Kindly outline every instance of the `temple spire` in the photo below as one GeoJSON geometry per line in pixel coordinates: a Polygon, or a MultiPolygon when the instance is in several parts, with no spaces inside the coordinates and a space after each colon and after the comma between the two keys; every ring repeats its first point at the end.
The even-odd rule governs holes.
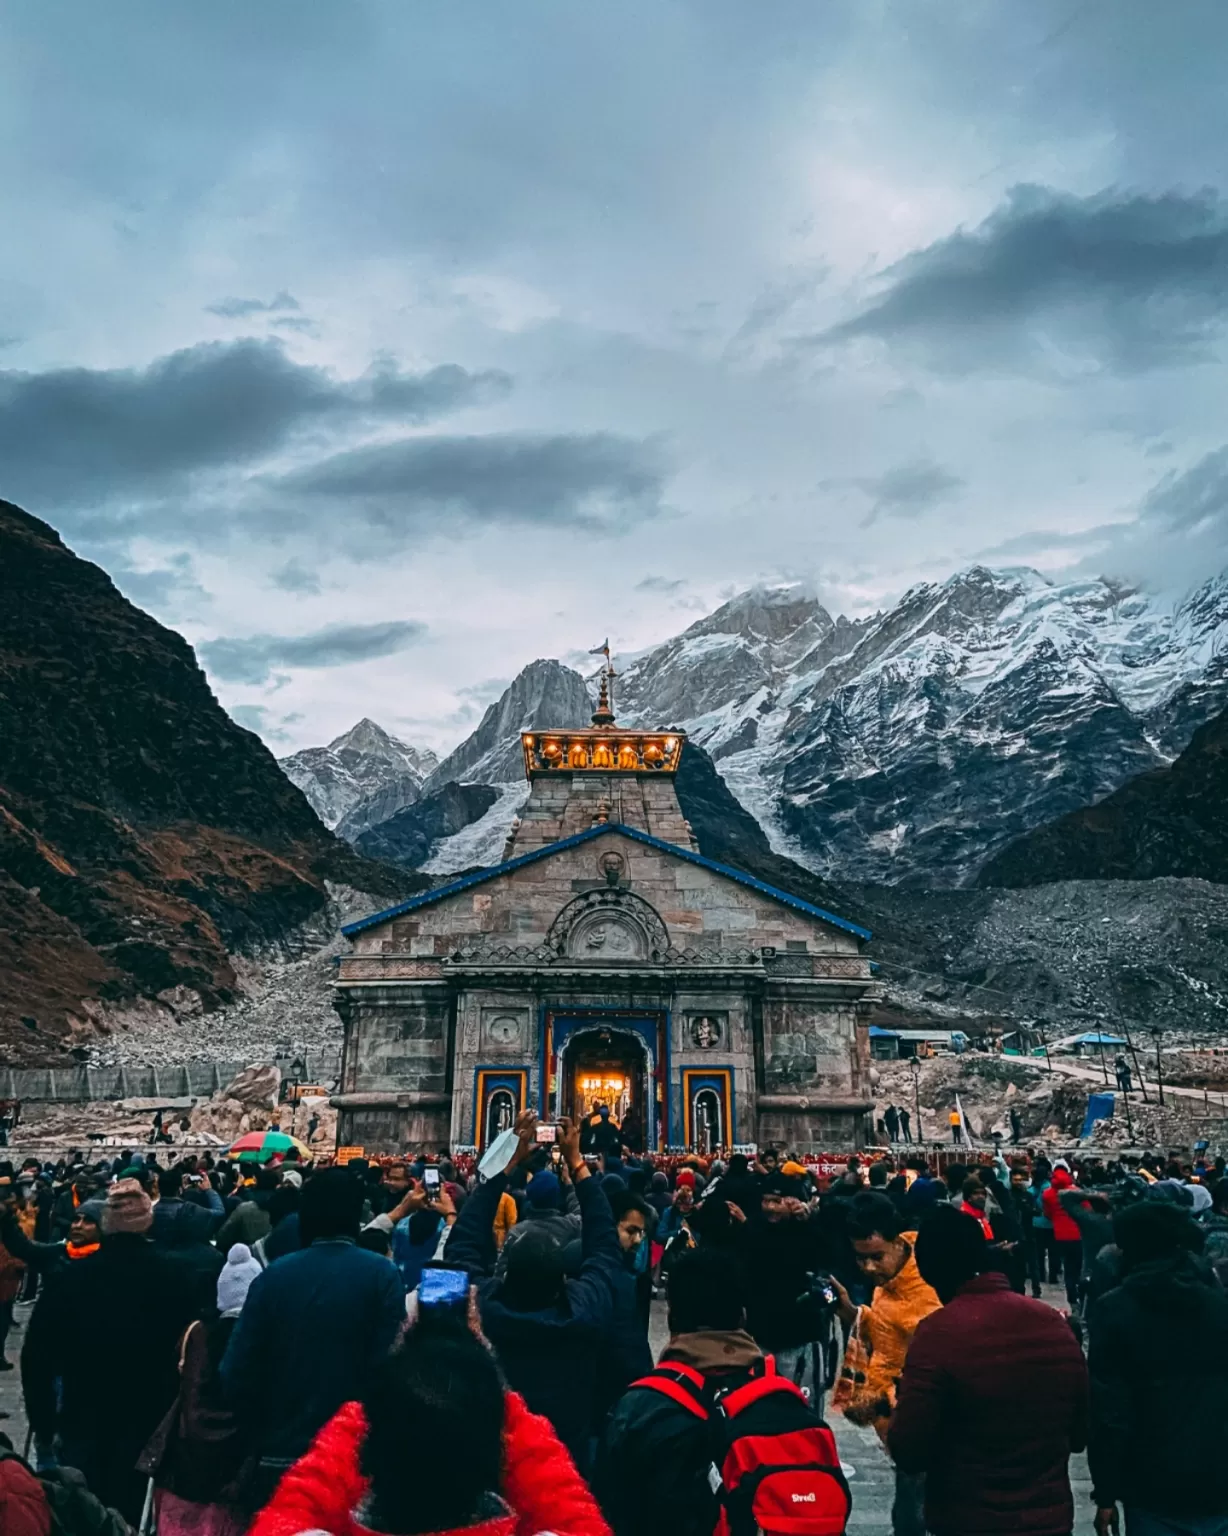
{"type": "Polygon", "coordinates": [[[611,727],[616,723],[613,708],[613,681],[616,675],[611,662],[608,637],[600,647],[593,648],[589,653],[603,655],[605,664],[601,672],[597,707],[592,716],[592,725],[599,727],[611,727]]]}

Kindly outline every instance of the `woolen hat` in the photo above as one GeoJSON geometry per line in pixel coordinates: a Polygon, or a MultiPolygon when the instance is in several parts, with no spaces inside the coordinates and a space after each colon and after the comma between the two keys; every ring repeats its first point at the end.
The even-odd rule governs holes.
{"type": "Polygon", "coordinates": [[[218,1277],[216,1299],[219,1313],[224,1315],[238,1313],[245,1303],[250,1286],[261,1271],[260,1263],[254,1258],[248,1245],[240,1242],[232,1245],[228,1251],[226,1263],[218,1277]]]}
{"type": "Polygon", "coordinates": [[[152,1204],[149,1196],[136,1179],[121,1179],[111,1186],[107,1194],[102,1220],[103,1234],[143,1234],[148,1232],[152,1224],[153,1214],[152,1204]]]}
{"type": "Polygon", "coordinates": [[[535,1209],[557,1209],[561,1203],[561,1185],[557,1176],[552,1171],[544,1171],[534,1175],[528,1184],[526,1194],[529,1205],[535,1209]]]}
{"type": "Polygon", "coordinates": [[[103,1228],[106,1205],[106,1200],[100,1197],[95,1197],[81,1203],[76,1209],[75,1216],[90,1222],[99,1227],[103,1228]]]}

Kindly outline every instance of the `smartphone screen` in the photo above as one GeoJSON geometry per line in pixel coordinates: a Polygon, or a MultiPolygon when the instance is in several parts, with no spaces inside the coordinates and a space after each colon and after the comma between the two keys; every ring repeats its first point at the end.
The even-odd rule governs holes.
{"type": "Polygon", "coordinates": [[[541,1144],[553,1144],[556,1140],[557,1127],[552,1123],[539,1123],[536,1128],[536,1143],[541,1144]]]}
{"type": "Polygon", "coordinates": [[[418,1302],[421,1309],[435,1309],[455,1311],[463,1315],[467,1312],[470,1281],[469,1273],[463,1269],[436,1267],[423,1269],[418,1289],[418,1302]]]}
{"type": "Polygon", "coordinates": [[[437,1194],[441,1185],[441,1180],[439,1170],[433,1167],[426,1167],[423,1171],[423,1184],[428,1194],[437,1194]]]}

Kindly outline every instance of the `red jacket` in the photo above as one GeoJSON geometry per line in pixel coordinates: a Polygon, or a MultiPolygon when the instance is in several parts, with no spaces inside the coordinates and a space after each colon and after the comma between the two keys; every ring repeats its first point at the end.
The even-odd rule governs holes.
{"type": "Polygon", "coordinates": [[[1082,1234],[1079,1227],[1060,1202],[1060,1192],[1074,1186],[1074,1180],[1066,1170],[1058,1168],[1053,1171],[1051,1184],[1042,1193],[1042,1205],[1044,1216],[1051,1222],[1056,1241],[1082,1242],[1082,1234]]]}
{"type": "Polygon", "coordinates": [[[905,1360],[887,1440],[889,1453],[905,1473],[926,1473],[925,1504],[926,1530],[941,1536],[971,1536],[994,1531],[1020,1536],[1062,1536],[1071,1531],[1074,1513],[1068,1474],[1069,1455],[1086,1444],[1088,1383],[1084,1358],[1066,1319],[1045,1304],[1014,1295],[1004,1274],[986,1273],[965,1284],[952,1301],[920,1322],[905,1360]]]}
{"type": "MultiPolygon", "coordinates": [[[[593,1497],[547,1419],[530,1413],[519,1394],[508,1392],[506,1398],[503,1498],[512,1512],[467,1529],[463,1536],[533,1536],[548,1530],[563,1536],[611,1536],[593,1497]]],[[[285,1473],[273,1497],[251,1526],[248,1536],[296,1536],[305,1531],[322,1530],[333,1536],[366,1536],[367,1529],[353,1517],[369,1486],[358,1468],[367,1425],[361,1403],[347,1402],[319,1433],[307,1453],[285,1473]]]]}

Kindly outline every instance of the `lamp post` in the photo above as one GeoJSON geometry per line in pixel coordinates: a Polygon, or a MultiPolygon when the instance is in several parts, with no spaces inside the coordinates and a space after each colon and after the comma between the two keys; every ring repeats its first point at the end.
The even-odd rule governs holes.
{"type": "Polygon", "coordinates": [[[291,1082],[291,1121],[290,1134],[295,1135],[298,1101],[298,1090],[307,1073],[307,1068],[304,1058],[300,1055],[295,1057],[290,1066],[291,1082]]]}
{"type": "Polygon", "coordinates": [[[917,1123],[917,1140],[919,1144],[924,1144],[924,1132],[919,1088],[920,1076],[920,1060],[915,1054],[910,1062],[914,1085],[914,1094],[917,1123]]]}
{"type": "Polygon", "coordinates": [[[1157,1078],[1157,1090],[1158,1100],[1161,1107],[1165,1103],[1163,1087],[1162,1070],[1161,1045],[1162,1030],[1158,1027],[1152,1027],[1152,1032],[1155,1042],[1157,1078]]]}

